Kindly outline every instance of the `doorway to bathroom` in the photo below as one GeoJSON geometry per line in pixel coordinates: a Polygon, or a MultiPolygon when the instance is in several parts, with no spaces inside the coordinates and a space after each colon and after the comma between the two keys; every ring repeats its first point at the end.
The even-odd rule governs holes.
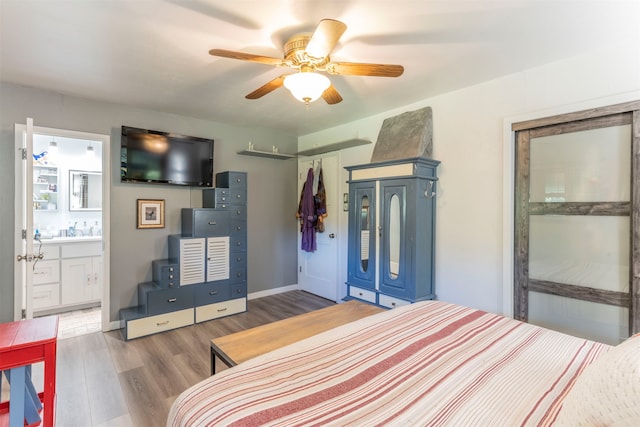
{"type": "Polygon", "coordinates": [[[26,126],[16,124],[16,146],[19,159],[16,165],[16,269],[14,318],[30,318],[53,314],[60,314],[60,321],[69,325],[60,328],[61,338],[109,329],[108,232],[109,201],[108,196],[110,147],[109,136],[57,129],[34,127],[29,119],[26,126]],[[87,316],[93,318],[92,322],[87,322],[87,316]]]}

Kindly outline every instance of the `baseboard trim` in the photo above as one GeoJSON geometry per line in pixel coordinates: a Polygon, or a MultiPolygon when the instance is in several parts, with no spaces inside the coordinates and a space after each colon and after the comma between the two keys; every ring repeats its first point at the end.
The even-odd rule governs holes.
{"type": "Polygon", "coordinates": [[[295,285],[291,285],[262,291],[250,293],[248,295],[248,299],[250,300],[264,297],[277,294],[300,289],[296,283],[295,285]]]}

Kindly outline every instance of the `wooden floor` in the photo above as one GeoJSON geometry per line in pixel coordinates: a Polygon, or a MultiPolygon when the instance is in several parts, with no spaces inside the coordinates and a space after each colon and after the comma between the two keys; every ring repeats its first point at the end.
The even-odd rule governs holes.
{"type": "MultiPolygon", "coordinates": [[[[164,426],[170,406],[177,396],[188,387],[210,375],[210,340],[214,338],[318,309],[335,304],[331,301],[300,291],[293,291],[248,301],[248,312],[126,342],[119,331],[104,333],[95,333],[59,341],[58,346],[57,377],[57,427],[78,426],[122,427],[131,426],[164,426]]],[[[227,368],[219,361],[215,369],[220,370],[227,368]]]]}

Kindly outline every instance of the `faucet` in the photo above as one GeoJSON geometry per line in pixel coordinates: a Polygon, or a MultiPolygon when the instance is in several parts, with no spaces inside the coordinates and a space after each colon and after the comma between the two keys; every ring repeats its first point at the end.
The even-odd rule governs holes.
{"type": "Polygon", "coordinates": [[[75,237],[76,235],[76,230],[77,220],[72,227],[71,225],[69,228],[68,235],[70,237],[75,237]]]}

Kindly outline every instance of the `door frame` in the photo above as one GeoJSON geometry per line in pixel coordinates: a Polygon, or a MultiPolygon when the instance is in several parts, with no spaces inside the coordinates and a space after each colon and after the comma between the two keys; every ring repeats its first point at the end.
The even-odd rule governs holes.
{"type": "MultiPolygon", "coordinates": [[[[297,166],[298,170],[297,174],[298,178],[297,194],[301,196],[301,191],[306,180],[309,165],[313,167],[315,172],[317,161],[321,165],[323,159],[334,158],[336,166],[335,175],[331,179],[335,180],[335,190],[327,192],[327,205],[334,205],[334,211],[327,212],[329,216],[332,216],[333,228],[325,230],[324,235],[328,235],[332,234],[336,237],[330,238],[334,240],[335,250],[335,261],[330,268],[333,269],[333,280],[335,284],[334,294],[336,298],[327,298],[338,303],[342,297],[339,275],[339,255],[341,238],[340,227],[340,205],[339,200],[340,184],[339,186],[341,164],[340,151],[335,151],[309,156],[299,157],[297,166]],[[330,199],[333,203],[329,204],[330,199]]],[[[312,256],[308,253],[302,251],[300,246],[301,240],[301,236],[299,222],[296,220],[297,234],[296,244],[297,250],[297,281],[298,289],[306,290],[302,286],[303,266],[303,258],[312,256]]],[[[324,180],[327,181],[327,172],[323,171],[324,180]]],[[[314,176],[314,183],[318,177],[314,176]]]]}
{"type": "MultiPolygon", "coordinates": [[[[102,184],[103,188],[102,195],[102,252],[103,268],[102,275],[103,283],[101,305],[101,323],[103,332],[111,330],[110,317],[110,200],[111,164],[111,137],[108,135],[36,126],[32,127],[33,134],[40,134],[78,139],[100,141],[102,149],[102,184]]],[[[24,170],[20,160],[16,159],[15,200],[15,220],[14,255],[19,254],[22,250],[22,243],[20,233],[24,211],[21,201],[23,175],[16,172],[24,170]]],[[[23,293],[22,288],[23,276],[20,263],[14,257],[14,320],[21,319],[23,293]]],[[[27,129],[27,124],[15,124],[14,142],[16,149],[16,156],[19,156],[23,136],[27,129]]]]}

